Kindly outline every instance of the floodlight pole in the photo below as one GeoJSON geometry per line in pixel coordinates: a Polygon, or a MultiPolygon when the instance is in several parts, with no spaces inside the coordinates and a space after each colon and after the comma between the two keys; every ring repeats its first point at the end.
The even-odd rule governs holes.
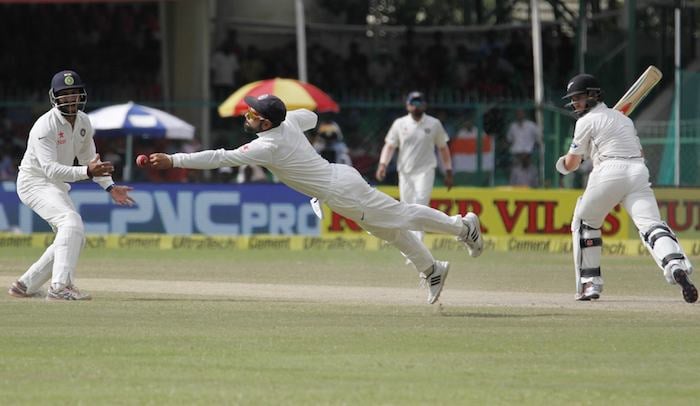
{"type": "Polygon", "coordinates": [[[296,28],[297,50],[298,74],[299,81],[308,82],[307,73],[306,47],[305,24],[304,5],[302,0],[295,0],[296,28]]]}
{"type": "Polygon", "coordinates": [[[675,16],[675,33],[674,46],[675,50],[674,55],[675,72],[674,113],[675,117],[674,124],[674,184],[676,187],[680,186],[680,140],[681,104],[681,94],[682,90],[681,81],[681,10],[677,6],[674,11],[675,16]]]}
{"type": "MultiPolygon", "coordinates": [[[[533,56],[534,78],[535,115],[537,124],[541,132],[543,132],[544,126],[543,112],[542,109],[544,96],[543,79],[541,37],[541,27],[538,0],[530,0],[531,18],[532,40],[533,56]]],[[[539,165],[540,181],[544,186],[545,176],[545,145],[543,137],[540,141],[539,156],[539,165]]]]}

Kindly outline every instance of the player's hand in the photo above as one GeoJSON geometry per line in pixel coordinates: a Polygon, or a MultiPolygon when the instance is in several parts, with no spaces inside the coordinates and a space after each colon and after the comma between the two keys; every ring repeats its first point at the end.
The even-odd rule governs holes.
{"type": "Polygon", "coordinates": [[[386,166],[387,165],[380,163],[375,174],[375,178],[379,181],[383,181],[385,179],[386,173],[386,166]]]}
{"type": "Polygon", "coordinates": [[[128,186],[118,186],[116,185],[111,189],[110,194],[113,199],[117,204],[121,205],[134,206],[135,202],[128,194],[129,191],[133,190],[133,188],[128,186]]]}
{"type": "Polygon", "coordinates": [[[108,161],[103,163],[100,159],[100,155],[96,154],[95,158],[88,163],[87,168],[87,174],[90,178],[94,177],[109,176],[114,170],[112,163],[108,161]]]}
{"type": "Polygon", "coordinates": [[[444,183],[447,188],[448,191],[450,191],[453,186],[453,175],[451,170],[449,170],[445,172],[444,183]]]}
{"type": "Polygon", "coordinates": [[[172,158],[168,154],[162,153],[154,153],[149,155],[149,163],[151,168],[156,169],[163,170],[172,168],[173,166],[172,158]]]}
{"type": "Polygon", "coordinates": [[[565,161],[566,156],[561,156],[557,161],[555,165],[557,171],[563,175],[566,175],[572,172],[566,168],[565,161]]]}

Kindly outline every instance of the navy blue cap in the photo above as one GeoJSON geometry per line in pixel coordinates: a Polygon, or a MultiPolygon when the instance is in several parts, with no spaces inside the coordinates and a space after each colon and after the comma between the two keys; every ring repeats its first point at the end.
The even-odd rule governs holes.
{"type": "Polygon", "coordinates": [[[256,97],[252,96],[247,96],[243,99],[246,103],[264,118],[270,121],[274,127],[278,126],[286,117],[286,105],[276,96],[268,94],[264,94],[256,97]]]}
{"type": "Polygon", "coordinates": [[[55,74],[52,79],[51,84],[51,89],[54,94],[62,90],[71,89],[83,89],[84,85],[83,81],[77,73],[71,70],[65,70],[55,74]]]}
{"type": "Polygon", "coordinates": [[[424,102],[426,101],[424,96],[422,92],[416,91],[412,91],[412,93],[411,91],[407,97],[406,102],[406,103],[410,103],[413,101],[420,101],[424,102]]]}

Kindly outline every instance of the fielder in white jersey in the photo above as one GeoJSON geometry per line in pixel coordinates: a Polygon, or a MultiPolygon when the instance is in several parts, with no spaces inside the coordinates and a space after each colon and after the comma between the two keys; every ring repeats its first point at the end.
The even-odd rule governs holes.
{"type": "Polygon", "coordinates": [[[111,162],[101,162],[93,140],[93,131],[89,118],[83,111],[87,96],[82,79],[73,71],[62,71],[53,76],[49,96],[53,108],[39,118],[31,129],[27,143],[27,148],[20,165],[17,181],[17,192],[21,201],[49,223],[56,234],[54,241],[41,256],[10,288],[8,294],[21,298],[40,296],[39,290],[44,283],[52,279],[46,298],[50,300],[90,300],[90,295],[80,291],[75,284],[75,273],[79,255],[84,243],[84,229],[82,219],[69,196],[69,182],[91,179],[105,189],[118,204],[132,205],[133,201],[128,194],[130,187],[115,185],[110,175],[114,169],[111,162]],[[72,166],[76,157],[80,166],[72,166]]]}
{"type": "Polygon", "coordinates": [[[303,133],[315,127],[318,119],[315,113],[304,109],[287,112],[284,103],[277,97],[270,95],[262,95],[256,98],[246,96],[245,101],[249,106],[244,127],[249,132],[256,133],[258,138],[234,150],[209,150],[189,154],[179,153],[171,155],[160,153],[150,154],[149,161],[152,168],[165,169],[172,167],[196,169],[207,169],[254,164],[266,167],[282,182],[308,196],[318,198],[336,212],[356,222],[371,234],[386,241],[397,248],[412,261],[428,288],[428,302],[432,304],[439,298],[450,264],[444,261],[436,261],[428,249],[410,230],[416,230],[437,232],[456,236],[459,241],[463,242],[473,257],[480,255],[483,248],[479,219],[475,214],[449,216],[442,212],[425,206],[400,202],[370,186],[353,166],[329,163],[318,154],[303,133]]]}
{"type": "MultiPolygon", "coordinates": [[[[411,92],[406,101],[406,108],[408,114],[395,120],[386,136],[375,177],[380,181],[385,179],[387,166],[393,157],[395,150],[399,150],[397,162],[397,166],[399,177],[399,192],[401,201],[411,204],[429,205],[433,187],[437,163],[435,152],[436,146],[445,172],[444,182],[449,191],[453,184],[453,178],[451,156],[447,143],[449,138],[443,126],[439,120],[425,113],[427,105],[423,94],[419,92],[411,92]]],[[[423,231],[416,231],[417,236],[422,239],[423,231]]]]}
{"type": "Polygon", "coordinates": [[[607,214],[618,204],[622,204],[632,219],[646,247],[664,273],[668,283],[680,285],[684,299],[688,304],[697,301],[698,293],[688,276],[694,270],[671,228],[662,221],[656,199],[650,185],[648,168],[645,164],[641,145],[633,121],[620,112],[610,108],[602,102],[602,93],[596,78],[585,73],[574,77],[569,83],[564,98],[572,100],[570,104],[578,118],[575,127],[573,140],[567,154],[559,158],[556,167],[559,172],[565,175],[577,169],[584,158],[593,160],[593,168],[583,195],[578,199],[572,222],[573,249],[576,278],[576,299],[581,300],[598,299],[604,287],[600,267],[600,260],[602,249],[601,227],[607,214]]]}

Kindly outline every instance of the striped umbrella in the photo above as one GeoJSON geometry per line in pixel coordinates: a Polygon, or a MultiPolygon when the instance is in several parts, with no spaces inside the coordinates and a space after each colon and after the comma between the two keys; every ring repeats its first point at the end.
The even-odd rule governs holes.
{"type": "Polygon", "coordinates": [[[245,102],[243,97],[250,96],[258,96],[264,94],[271,94],[280,98],[285,104],[288,110],[292,110],[303,108],[316,111],[320,113],[327,112],[339,112],[339,106],[324,92],[315,86],[311,84],[294,79],[278,78],[273,79],[263,80],[250,83],[240,88],[227,98],[218,108],[219,115],[222,117],[238,116],[243,114],[248,110],[248,106],[245,102]]]}

